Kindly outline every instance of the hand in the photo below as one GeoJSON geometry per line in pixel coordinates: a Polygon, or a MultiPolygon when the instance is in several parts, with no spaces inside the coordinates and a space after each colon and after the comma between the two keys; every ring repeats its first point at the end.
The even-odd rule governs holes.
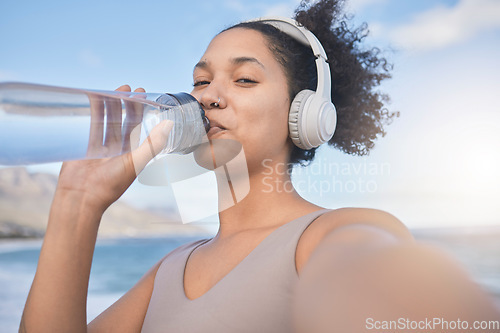
{"type": "MultiPolygon", "coordinates": [[[[124,193],[139,173],[151,159],[164,149],[168,135],[173,125],[172,121],[167,120],[163,121],[154,128],[147,139],[140,146],[134,145],[138,138],[143,112],[143,104],[125,101],[126,117],[122,125],[122,105],[120,100],[97,95],[89,95],[91,107],[91,124],[89,144],[87,155],[91,159],[65,162],[61,170],[56,194],[75,193],[80,195],[95,209],[105,210],[124,193]],[[106,114],[106,129],[104,132],[104,114],[106,114]]],[[[132,91],[128,85],[118,87],[117,91],[128,92],[132,91]]],[[[133,92],[146,92],[141,87],[133,92]]]]}

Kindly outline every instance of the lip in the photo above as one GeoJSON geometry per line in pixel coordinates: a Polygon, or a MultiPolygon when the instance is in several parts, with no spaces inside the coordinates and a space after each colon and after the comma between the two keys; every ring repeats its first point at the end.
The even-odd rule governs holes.
{"type": "Polygon", "coordinates": [[[212,119],[207,117],[208,120],[209,118],[209,122],[210,128],[212,128],[217,127],[222,129],[226,129],[224,125],[223,127],[223,124],[217,120],[216,119],[212,119]]]}
{"type": "Polygon", "coordinates": [[[216,126],[212,126],[208,132],[207,131],[207,136],[209,139],[216,135],[216,134],[221,133],[226,131],[227,130],[220,127],[216,126]]]}

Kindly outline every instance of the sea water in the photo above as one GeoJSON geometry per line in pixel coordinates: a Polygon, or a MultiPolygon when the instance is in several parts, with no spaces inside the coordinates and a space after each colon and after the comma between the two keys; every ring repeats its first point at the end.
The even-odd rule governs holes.
{"type": "MultiPolygon", "coordinates": [[[[169,252],[179,246],[190,241],[203,238],[203,236],[197,237],[183,237],[152,239],[135,239],[103,240],[97,241],[90,278],[87,311],[87,317],[89,322],[113,303],[134,285],[149,269],[169,252]]],[[[0,241],[0,333],[18,332],[19,324],[24,306],[36,269],[41,246],[41,240],[21,240],[11,241],[0,241]]]]}

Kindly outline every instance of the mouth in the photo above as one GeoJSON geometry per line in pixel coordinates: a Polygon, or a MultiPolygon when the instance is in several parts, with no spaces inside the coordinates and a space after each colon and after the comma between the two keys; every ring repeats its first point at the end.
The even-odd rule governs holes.
{"type": "Polygon", "coordinates": [[[214,127],[210,127],[210,129],[207,133],[207,137],[210,139],[211,138],[217,134],[223,132],[227,131],[226,130],[225,128],[217,126],[212,126],[214,127]]]}

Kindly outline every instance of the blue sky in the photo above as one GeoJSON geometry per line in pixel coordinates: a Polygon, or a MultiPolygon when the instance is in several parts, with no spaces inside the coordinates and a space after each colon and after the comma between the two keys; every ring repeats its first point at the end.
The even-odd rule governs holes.
{"type": "MultiPolygon", "coordinates": [[[[500,193],[500,177],[497,172],[500,159],[500,109],[498,99],[500,68],[500,2],[496,0],[358,0],[348,2],[348,9],[355,14],[355,22],[368,22],[371,32],[366,44],[383,47],[394,65],[393,79],[384,83],[383,88],[393,98],[389,108],[401,111],[401,117],[387,128],[388,133],[367,158],[350,157],[328,148],[321,148],[316,163],[317,172],[304,170],[294,177],[297,184],[312,183],[331,187],[323,191],[305,187],[300,190],[302,195],[318,204],[333,208],[345,206],[365,206],[383,209],[393,213],[411,227],[500,224],[500,209],[497,204],[500,193]]],[[[223,0],[209,2],[196,0],[187,2],[145,1],[140,2],[122,1],[4,1],[0,3],[0,81],[20,81],[72,87],[111,90],[125,83],[154,92],[190,91],[192,69],[213,36],[222,29],[241,20],[268,15],[291,16],[299,1],[273,0],[237,1],[223,0]]],[[[124,198],[138,205],[171,205],[172,190],[168,188],[152,188],[135,184],[124,198]]],[[[43,165],[31,169],[56,171],[59,165],[43,165]]]]}

